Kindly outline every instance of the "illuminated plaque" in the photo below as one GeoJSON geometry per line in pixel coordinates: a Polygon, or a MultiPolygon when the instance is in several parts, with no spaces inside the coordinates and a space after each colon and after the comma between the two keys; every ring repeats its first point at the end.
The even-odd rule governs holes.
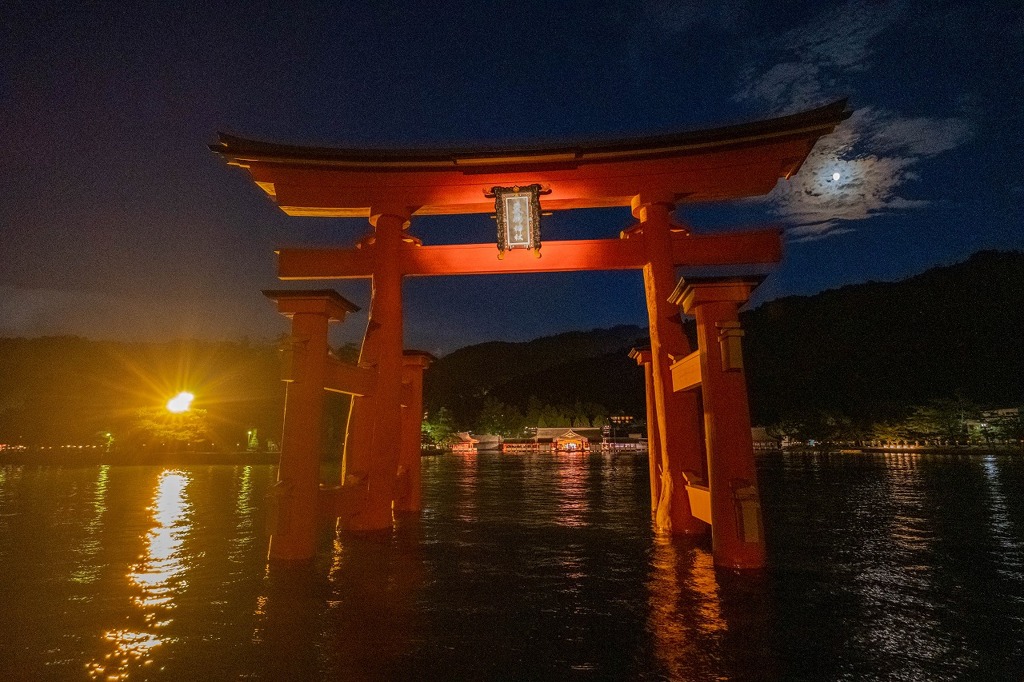
{"type": "Polygon", "coordinates": [[[539,196],[542,188],[538,183],[529,186],[495,187],[492,190],[495,200],[497,227],[498,258],[503,258],[506,250],[519,248],[532,250],[536,256],[540,258],[540,211],[539,196]]]}

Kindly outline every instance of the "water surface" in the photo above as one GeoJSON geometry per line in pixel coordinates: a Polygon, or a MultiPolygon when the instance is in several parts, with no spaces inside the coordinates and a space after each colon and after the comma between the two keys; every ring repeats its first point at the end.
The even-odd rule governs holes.
{"type": "Polygon", "coordinates": [[[424,457],[424,512],[419,518],[400,518],[394,532],[356,536],[326,534],[314,567],[305,571],[266,570],[265,495],[274,478],[273,466],[117,467],[0,466],[0,675],[5,679],[499,679],[1014,680],[1024,677],[1024,460],[1004,456],[765,454],[758,460],[771,567],[760,576],[715,572],[708,542],[662,539],[650,529],[646,458],[634,455],[514,456],[424,457]]]}

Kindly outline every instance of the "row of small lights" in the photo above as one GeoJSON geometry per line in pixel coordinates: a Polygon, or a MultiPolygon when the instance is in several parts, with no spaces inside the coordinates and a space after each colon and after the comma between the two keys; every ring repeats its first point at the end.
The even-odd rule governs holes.
{"type": "MultiPolygon", "coordinates": [[[[183,413],[189,410],[194,399],[194,394],[183,391],[171,398],[166,405],[166,409],[171,412],[177,414],[183,413]]],[[[69,444],[58,446],[40,446],[38,450],[67,449],[94,449],[108,446],[104,445],[75,445],[69,444]]],[[[9,449],[27,449],[27,446],[19,445],[10,445],[0,443],[0,450],[9,449]]],[[[104,434],[109,438],[111,434],[104,434]]],[[[146,443],[141,445],[145,447],[146,443]]]]}
{"type": "MultiPolygon", "coordinates": [[[[106,448],[106,445],[62,445],[58,446],[40,446],[36,449],[42,450],[63,449],[87,449],[106,448]]],[[[28,449],[28,446],[20,445],[10,445],[0,444],[0,450],[7,449],[28,449]]],[[[142,443],[140,447],[146,447],[147,443],[142,443]]],[[[209,445],[214,446],[215,442],[209,445]]],[[[161,443],[161,445],[166,445],[166,443],[161,443]]]]}

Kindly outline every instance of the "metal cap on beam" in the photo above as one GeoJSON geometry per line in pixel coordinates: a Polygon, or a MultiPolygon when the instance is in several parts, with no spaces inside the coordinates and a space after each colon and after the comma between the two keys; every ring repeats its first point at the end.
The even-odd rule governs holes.
{"type": "Polygon", "coordinates": [[[275,302],[280,313],[289,317],[295,314],[323,314],[328,316],[330,320],[342,321],[348,313],[356,313],[361,308],[331,289],[321,290],[262,290],[263,295],[275,302]]]}
{"type": "Polygon", "coordinates": [[[693,307],[704,303],[721,302],[743,303],[747,301],[754,290],[766,279],[767,275],[706,277],[692,277],[681,279],[668,299],[670,303],[681,306],[684,313],[689,314],[693,307]]]}

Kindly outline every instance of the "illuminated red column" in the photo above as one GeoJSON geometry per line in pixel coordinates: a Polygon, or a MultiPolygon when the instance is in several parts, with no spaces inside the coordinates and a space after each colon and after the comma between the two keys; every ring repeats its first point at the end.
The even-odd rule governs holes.
{"type": "Polygon", "coordinates": [[[423,372],[435,358],[428,353],[420,351],[407,351],[404,353],[403,380],[404,397],[402,409],[401,434],[401,450],[398,468],[398,489],[395,500],[395,511],[419,512],[422,508],[421,495],[421,452],[423,408],[423,372]]]}
{"type": "Polygon", "coordinates": [[[711,505],[713,556],[716,565],[736,569],[761,569],[765,563],[765,548],[741,345],[742,332],[738,317],[738,309],[764,277],[748,278],[693,278],[680,282],[671,300],[681,305],[684,312],[696,317],[708,459],[708,471],[711,505]]]}
{"type": "Polygon", "coordinates": [[[630,357],[636,360],[639,365],[643,366],[645,378],[645,394],[649,469],[651,496],[651,509],[652,517],[656,515],[661,492],[661,482],[660,451],[656,408],[654,400],[653,369],[651,359],[651,351],[647,349],[639,349],[633,348],[630,353],[630,357]]]}
{"type": "Polygon", "coordinates": [[[660,531],[678,534],[695,534],[705,532],[706,526],[692,515],[683,477],[683,470],[700,471],[702,452],[697,398],[689,393],[673,393],[670,367],[673,356],[682,357],[689,353],[689,345],[678,319],[678,310],[667,301],[676,283],[672,258],[671,226],[669,216],[674,204],[664,199],[639,195],[632,199],[632,213],[640,222],[647,261],[643,270],[651,343],[652,380],[662,475],[658,507],[655,517],[656,526],[660,531]]]}
{"type": "Polygon", "coordinates": [[[328,359],[328,326],[330,322],[343,320],[346,313],[359,309],[334,291],[294,291],[264,291],[265,295],[276,302],[279,312],[291,318],[291,332],[285,352],[284,379],[287,383],[281,453],[277,483],[272,492],[271,538],[269,556],[271,560],[298,561],[311,559],[315,554],[318,517],[319,471],[322,448],[322,431],[326,374],[328,359]]]}
{"type": "Polygon", "coordinates": [[[401,445],[403,357],[402,278],[399,253],[411,212],[405,208],[371,208],[370,222],[374,227],[373,242],[365,247],[374,251],[374,267],[367,333],[359,364],[376,367],[377,383],[371,400],[361,400],[352,415],[352,427],[364,433],[356,439],[357,447],[346,451],[346,459],[351,454],[351,467],[346,464],[346,486],[351,472],[365,491],[365,503],[345,525],[354,530],[376,530],[390,528],[393,522],[393,504],[401,445]]]}

